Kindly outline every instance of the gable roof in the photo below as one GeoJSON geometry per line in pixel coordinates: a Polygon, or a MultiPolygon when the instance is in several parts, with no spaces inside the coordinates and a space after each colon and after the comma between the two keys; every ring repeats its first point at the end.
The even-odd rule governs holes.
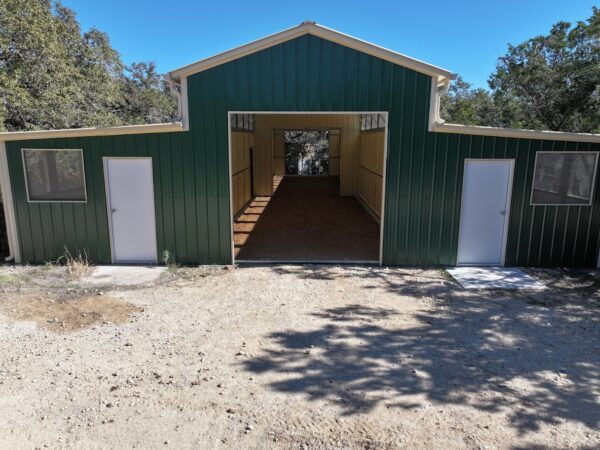
{"type": "Polygon", "coordinates": [[[188,76],[214,67],[285,42],[304,35],[313,35],[399,65],[436,78],[440,80],[454,78],[453,72],[407,56],[396,52],[322,26],[314,22],[306,21],[297,26],[224,52],[169,72],[170,77],[176,80],[180,80],[188,76]]]}

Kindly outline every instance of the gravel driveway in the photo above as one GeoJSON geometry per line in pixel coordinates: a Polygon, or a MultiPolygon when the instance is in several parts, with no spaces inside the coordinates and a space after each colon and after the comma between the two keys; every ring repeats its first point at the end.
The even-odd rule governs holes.
{"type": "Polygon", "coordinates": [[[229,270],[218,268],[172,269],[152,284],[134,287],[92,286],[66,278],[63,269],[38,267],[0,268],[0,440],[3,448],[148,448],[255,449],[534,448],[598,448],[600,444],[600,278],[597,272],[534,271],[551,289],[532,293],[464,291],[439,270],[317,266],[267,266],[229,270]]]}

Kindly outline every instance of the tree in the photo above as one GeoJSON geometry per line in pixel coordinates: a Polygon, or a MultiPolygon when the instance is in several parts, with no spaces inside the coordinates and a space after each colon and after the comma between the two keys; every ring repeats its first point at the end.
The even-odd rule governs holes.
{"type": "Polygon", "coordinates": [[[574,24],[560,22],[553,26],[548,35],[535,37],[515,46],[509,45],[507,54],[499,58],[495,73],[490,76],[489,83],[491,93],[480,89],[473,90],[460,79],[453,83],[448,98],[443,100],[443,116],[449,121],[468,124],[500,126],[518,128],[547,129],[555,131],[588,132],[600,133],[600,10],[594,6],[591,18],[574,24]]]}
{"type": "Polygon", "coordinates": [[[502,126],[498,121],[498,112],[490,93],[484,89],[472,89],[470,84],[465,81],[460,77],[457,77],[451,84],[447,95],[442,98],[441,105],[441,116],[453,122],[468,125],[479,125],[502,126]]]}
{"type": "Polygon", "coordinates": [[[130,124],[156,123],[164,120],[165,115],[173,117],[176,107],[176,100],[170,93],[170,89],[165,78],[156,71],[155,63],[138,62],[131,65],[126,70],[128,76],[123,76],[121,80],[122,86],[122,100],[121,104],[122,108],[121,114],[125,121],[130,124]]]}
{"type": "Polygon", "coordinates": [[[589,132],[600,131],[600,101],[600,10],[594,6],[592,16],[585,22],[579,22],[573,26],[565,21],[555,24],[547,36],[538,36],[516,46],[509,45],[507,54],[499,59],[496,72],[488,81],[498,102],[516,100],[521,107],[524,121],[528,126],[535,128],[544,128],[556,131],[570,131],[589,132]]]}
{"type": "MultiPolygon", "coordinates": [[[[2,100],[0,104],[0,127],[7,131],[105,126],[170,121],[175,115],[175,100],[164,84],[154,82],[140,83],[129,77],[136,76],[136,69],[127,71],[117,52],[111,47],[109,38],[105,33],[93,28],[83,33],[73,11],[54,0],[3,0],[0,4],[0,92],[2,100]],[[127,106],[131,102],[127,95],[135,95],[135,109],[127,106]]],[[[153,68],[147,75],[154,81],[159,78],[152,63],[142,63],[142,67],[153,68]]]]}

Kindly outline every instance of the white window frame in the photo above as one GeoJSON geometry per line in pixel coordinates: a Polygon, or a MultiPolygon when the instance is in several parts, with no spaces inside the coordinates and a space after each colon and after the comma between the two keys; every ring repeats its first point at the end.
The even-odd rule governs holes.
{"type": "Polygon", "coordinates": [[[572,207],[583,206],[591,206],[593,203],[594,194],[596,182],[598,163],[600,156],[600,152],[596,151],[537,151],[534,163],[534,171],[531,183],[530,206],[568,206],[572,207]],[[588,203],[534,203],[533,198],[535,181],[537,169],[538,154],[592,154],[596,155],[593,176],[591,186],[590,198],[588,203]]]}
{"type": "Polygon", "coordinates": [[[61,148],[22,148],[21,151],[23,171],[28,203],[87,203],[88,199],[87,192],[87,185],[85,173],[85,162],[83,153],[83,149],[61,148]],[[25,151],[73,151],[80,152],[82,165],[84,193],[85,199],[83,200],[32,200],[30,196],[27,169],[25,161],[25,151]]]}

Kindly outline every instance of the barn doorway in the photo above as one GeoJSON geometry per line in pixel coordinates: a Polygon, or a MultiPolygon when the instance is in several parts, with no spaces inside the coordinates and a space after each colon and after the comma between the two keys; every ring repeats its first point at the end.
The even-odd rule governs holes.
{"type": "Polygon", "coordinates": [[[230,113],[230,147],[233,245],[235,262],[260,263],[273,262],[358,263],[381,263],[381,243],[387,125],[387,113],[230,113]]]}

